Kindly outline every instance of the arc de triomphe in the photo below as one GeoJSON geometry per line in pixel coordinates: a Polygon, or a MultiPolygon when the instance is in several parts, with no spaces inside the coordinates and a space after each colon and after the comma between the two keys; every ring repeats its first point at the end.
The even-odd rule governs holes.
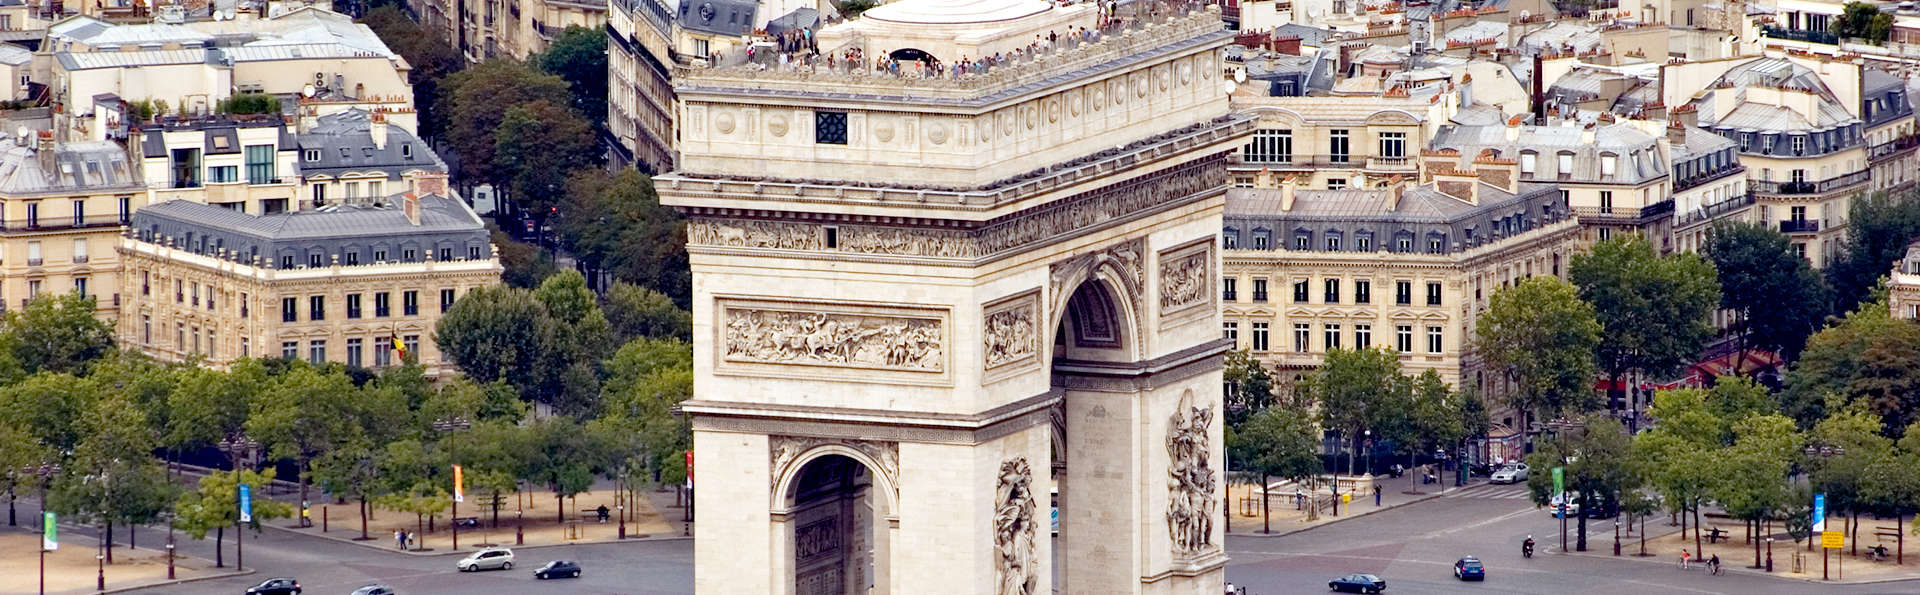
{"type": "Polygon", "coordinates": [[[693,422],[697,494],[696,588],[699,593],[861,594],[1218,593],[1223,587],[1224,464],[1222,441],[1217,249],[1229,152],[1250,132],[1251,122],[1228,117],[1221,51],[1229,36],[1211,8],[1082,41],[1081,29],[1099,27],[1098,2],[1061,7],[1041,0],[902,0],[818,33],[822,55],[901,58],[901,75],[851,72],[844,61],[693,69],[677,73],[681,169],[654,180],[661,199],[685,212],[694,283],[696,397],[682,406],[693,422]],[[1009,60],[982,74],[922,73],[928,55],[947,65],[1028,46],[1037,37],[1050,39],[1044,57],[1009,60]],[[1050,508],[1058,501],[1058,536],[1051,538],[1050,508]]]}

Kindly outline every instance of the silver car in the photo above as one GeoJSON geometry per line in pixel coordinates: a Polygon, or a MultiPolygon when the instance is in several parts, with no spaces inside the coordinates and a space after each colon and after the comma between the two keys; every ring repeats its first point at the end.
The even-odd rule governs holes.
{"type": "Polygon", "coordinates": [[[1515,464],[1505,466],[1493,472],[1490,478],[1491,483],[1498,484],[1509,484],[1527,481],[1528,477],[1528,467],[1524,464],[1515,464]]]}
{"type": "Polygon", "coordinates": [[[463,572],[498,569],[509,570],[513,567],[513,560],[514,556],[511,550],[504,548],[488,548],[470,555],[456,563],[456,568],[463,572]]]}

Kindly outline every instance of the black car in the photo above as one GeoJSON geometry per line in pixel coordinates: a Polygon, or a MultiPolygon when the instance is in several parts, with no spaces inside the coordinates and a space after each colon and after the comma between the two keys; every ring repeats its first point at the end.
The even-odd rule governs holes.
{"type": "Polygon", "coordinates": [[[1344,592],[1349,591],[1359,593],[1378,593],[1386,589],[1386,582],[1377,576],[1369,574],[1351,574],[1333,580],[1328,584],[1331,590],[1344,592]]]}
{"type": "Polygon", "coordinates": [[[294,578],[270,578],[253,587],[247,589],[246,595],[297,595],[301,593],[301,587],[294,578]]]}
{"type": "Polygon", "coordinates": [[[581,568],[577,562],[564,560],[554,560],[535,570],[533,574],[536,579],[567,578],[578,578],[581,574],[581,568]]]}
{"type": "Polygon", "coordinates": [[[364,586],[355,590],[351,595],[395,595],[395,591],[391,588],[380,584],[364,586]]]}

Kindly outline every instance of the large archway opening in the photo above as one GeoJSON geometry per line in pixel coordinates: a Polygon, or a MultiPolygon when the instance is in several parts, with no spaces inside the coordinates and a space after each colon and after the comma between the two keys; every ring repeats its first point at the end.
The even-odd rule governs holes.
{"type": "Polygon", "coordinates": [[[791,592],[797,595],[862,595],[888,592],[889,501],[880,495],[873,471],[859,460],[840,454],[826,454],[810,460],[797,470],[786,493],[787,538],[791,559],[791,592]]]}
{"type": "Polygon", "coordinates": [[[1112,499],[1099,497],[1126,489],[1125,471],[1114,468],[1112,453],[1129,448],[1126,429],[1104,425],[1122,419],[1126,399],[1092,386],[1085,380],[1135,360],[1133,329],[1124,286],[1097,269],[1074,290],[1058,317],[1052,342],[1051,385],[1062,397],[1053,414],[1050,523],[1054,536],[1052,552],[1052,583],[1056,592],[1099,590],[1102,586],[1089,583],[1084,573],[1111,566],[1118,560],[1103,558],[1125,548],[1102,547],[1101,524],[1121,519],[1112,499]]]}

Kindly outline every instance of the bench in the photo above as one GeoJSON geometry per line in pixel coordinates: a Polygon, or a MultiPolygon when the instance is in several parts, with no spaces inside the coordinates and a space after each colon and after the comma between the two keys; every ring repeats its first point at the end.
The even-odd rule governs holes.
{"type": "Polygon", "coordinates": [[[1727,535],[1726,531],[1717,527],[1714,527],[1707,530],[1709,543],[1717,543],[1718,540],[1725,539],[1727,535]]]}

